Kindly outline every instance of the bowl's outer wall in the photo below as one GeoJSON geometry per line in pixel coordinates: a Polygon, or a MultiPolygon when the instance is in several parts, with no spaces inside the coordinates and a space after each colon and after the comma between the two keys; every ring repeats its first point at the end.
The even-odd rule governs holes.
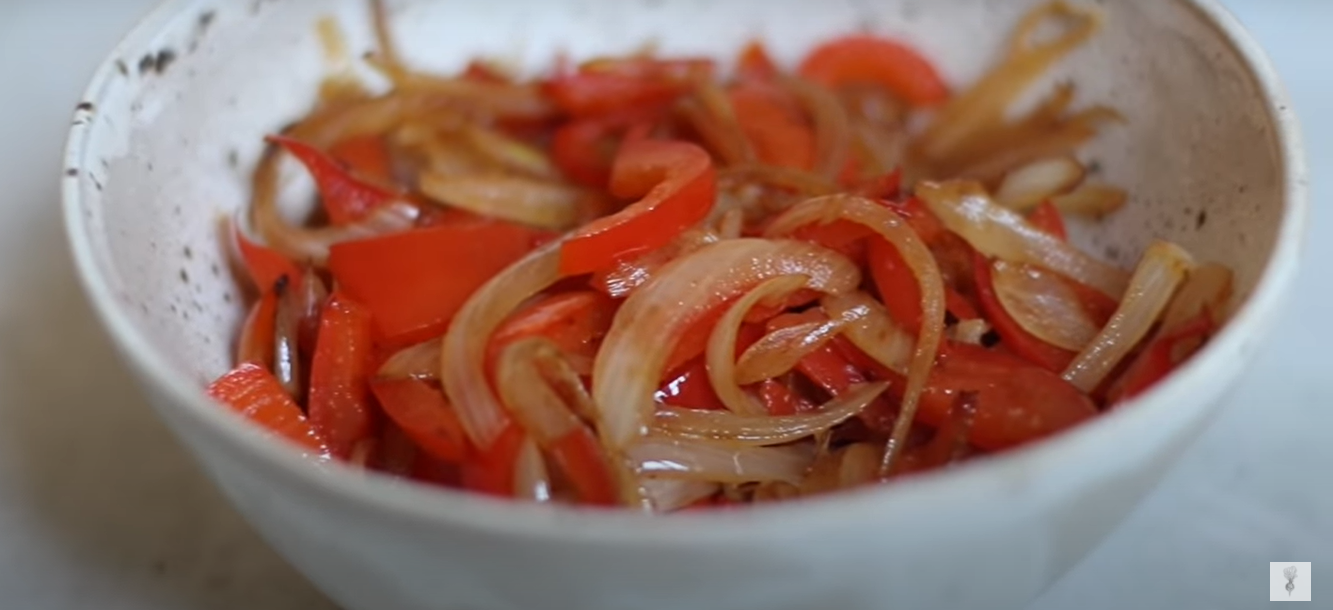
{"type": "MultiPolygon", "coordinates": [[[[261,149],[261,137],[304,113],[328,67],[313,26],[325,14],[339,17],[355,56],[371,47],[365,8],[361,0],[280,0],[246,3],[182,0],[160,10],[121,46],[91,93],[97,108],[82,114],[72,151],[76,251],[85,247],[106,290],[92,290],[105,319],[111,307],[146,332],[146,344],[123,345],[156,407],[234,502],[274,546],[339,602],[356,610],[563,608],[583,609],[889,607],[1010,608],[1029,601],[1121,519],[1204,421],[1217,394],[1240,372],[1263,319],[1234,339],[1215,342],[1205,362],[1140,406],[1144,413],[1117,414],[1100,436],[1082,431],[1031,452],[894,493],[868,492],[837,499],[842,509],[782,508],[790,522],[763,515],[731,517],[727,528],[678,529],[681,520],[653,522],[606,516],[604,532],[584,515],[531,511],[374,480],[364,486],[408,506],[402,516],[346,490],[360,484],[343,472],[309,472],[253,448],[263,440],[212,413],[201,398],[185,401],[135,354],[147,347],[167,355],[158,363],[201,385],[227,367],[245,296],[236,284],[218,222],[246,203],[247,175],[261,149]],[[508,532],[487,520],[508,511],[524,517],[508,532]]],[[[1130,189],[1131,205],[1097,228],[1075,226],[1076,239],[1099,255],[1128,266],[1151,237],[1165,237],[1237,270],[1239,293],[1249,294],[1269,259],[1283,213],[1284,179],[1277,139],[1262,92],[1231,45],[1197,10],[1182,2],[1104,2],[1109,17],[1104,32],[1051,78],[1076,82],[1081,103],[1110,103],[1129,119],[1100,138],[1086,154],[1106,180],[1130,189]]],[[[906,38],[936,60],[953,83],[968,83],[999,51],[1012,24],[1033,1],[912,0],[751,2],[539,0],[468,3],[420,1],[393,2],[395,30],[408,60],[426,69],[451,70],[479,53],[539,70],[562,48],[576,57],[632,50],[653,39],[662,51],[730,57],[743,42],[758,35],[787,63],[822,38],[863,28],[906,38]]]]}

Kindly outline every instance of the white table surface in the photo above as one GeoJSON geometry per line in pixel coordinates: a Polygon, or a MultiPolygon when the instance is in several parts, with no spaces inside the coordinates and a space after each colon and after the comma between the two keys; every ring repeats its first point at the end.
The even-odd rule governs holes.
{"type": "MultiPolygon", "coordinates": [[[[141,400],[93,318],[73,275],[60,226],[57,193],[60,151],[71,112],[94,65],[154,0],[6,0],[0,3],[0,281],[0,489],[0,607],[17,609],[118,610],[324,609],[334,607],[268,548],[227,505],[141,400]]],[[[1313,561],[1319,607],[1333,607],[1333,546],[1333,480],[1324,468],[1333,465],[1333,361],[1328,357],[1333,331],[1326,306],[1333,298],[1323,262],[1333,260],[1333,221],[1323,208],[1328,194],[1321,179],[1333,172],[1333,35],[1333,3],[1325,0],[1229,0],[1230,4],[1272,54],[1303,117],[1314,181],[1314,223],[1300,288],[1283,321],[1226,410],[1138,510],[1090,556],[1056,585],[1030,610],[1157,608],[1253,608],[1267,602],[1268,561],[1313,561]]]]}

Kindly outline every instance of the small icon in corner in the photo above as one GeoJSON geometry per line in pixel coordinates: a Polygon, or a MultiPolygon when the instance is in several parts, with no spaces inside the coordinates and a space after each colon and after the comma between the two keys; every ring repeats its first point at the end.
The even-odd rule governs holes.
{"type": "Polygon", "coordinates": [[[1270,562],[1270,601],[1312,601],[1312,562],[1270,562]]]}

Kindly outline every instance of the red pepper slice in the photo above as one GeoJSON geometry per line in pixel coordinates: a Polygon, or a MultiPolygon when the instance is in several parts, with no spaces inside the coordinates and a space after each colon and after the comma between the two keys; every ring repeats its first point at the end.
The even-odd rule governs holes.
{"type": "Polygon", "coordinates": [[[603,116],[574,120],[564,123],[552,133],[550,147],[553,163],[569,178],[586,186],[599,189],[607,188],[617,150],[621,144],[621,137],[624,132],[638,125],[649,124],[659,119],[662,115],[661,110],[636,108],[603,116]]]}
{"type": "Polygon", "coordinates": [[[832,87],[859,82],[875,83],[889,90],[905,102],[917,106],[927,106],[942,103],[949,98],[949,89],[932,64],[916,50],[901,42],[867,35],[851,35],[833,40],[818,47],[804,60],[799,70],[801,75],[815,82],[832,87]]]}
{"type": "Polygon", "coordinates": [[[1134,398],[1157,384],[1172,372],[1197,349],[1202,346],[1202,342],[1215,332],[1216,324],[1206,310],[1183,323],[1177,328],[1164,333],[1152,340],[1113,383],[1107,395],[1107,403],[1112,405],[1134,398]],[[1181,348],[1190,347],[1190,342],[1198,342],[1187,351],[1181,348]]]}
{"type": "Polygon", "coordinates": [[[380,437],[376,452],[372,460],[372,466],[377,470],[402,477],[412,477],[420,452],[416,444],[393,422],[389,421],[384,424],[380,437]]]}
{"type": "Polygon", "coordinates": [[[266,140],[281,146],[300,161],[306,168],[315,182],[319,192],[321,201],[332,223],[338,225],[350,223],[360,219],[373,209],[398,199],[398,194],[390,190],[367,182],[353,176],[330,155],[306,143],[287,136],[269,136],[266,140]]]}
{"type": "Polygon", "coordinates": [[[242,327],[237,353],[237,361],[241,363],[252,363],[260,365],[267,370],[272,371],[275,353],[276,327],[276,318],[278,302],[278,294],[273,288],[268,288],[250,310],[242,327]]]}
{"type": "Polygon", "coordinates": [[[573,116],[581,118],[600,115],[633,108],[662,107],[669,104],[688,89],[687,82],[655,77],[649,77],[611,72],[581,72],[557,76],[544,83],[544,91],[560,109],[573,116]]]}
{"type": "Polygon", "coordinates": [[[741,80],[755,80],[764,81],[769,80],[777,76],[779,72],[777,67],[762,42],[756,40],[748,43],[742,50],[737,59],[737,77],[741,80]]]}
{"type": "Polygon", "coordinates": [[[959,392],[972,391],[978,393],[975,417],[968,432],[968,441],[984,450],[1000,450],[1042,438],[1068,428],[1095,416],[1098,411],[1090,398],[1052,372],[1013,356],[967,344],[951,344],[933,372],[921,400],[917,415],[918,420],[934,427],[946,425],[951,407],[959,392]]]}
{"type": "Polygon", "coordinates": [[[1051,201],[1047,200],[1037,206],[1028,216],[1028,221],[1036,228],[1052,235],[1063,241],[1068,241],[1067,230],[1062,216],[1058,208],[1051,201]]]}
{"type": "Polygon", "coordinates": [[[816,408],[814,404],[800,397],[785,383],[777,379],[769,378],[758,384],[757,393],[768,414],[772,416],[792,415],[810,411],[816,408]]]}
{"type": "Polygon", "coordinates": [[[714,202],[716,186],[716,177],[710,156],[704,149],[692,143],[677,141],[640,140],[625,143],[617,156],[611,182],[611,193],[622,198],[643,197],[618,213],[596,220],[575,231],[561,246],[560,271],[566,275],[579,275],[607,268],[620,259],[634,253],[661,247],[671,242],[684,230],[706,217],[714,202]]]}
{"type": "Polygon", "coordinates": [[[232,231],[238,252],[247,271],[256,286],[261,292],[270,290],[281,277],[286,276],[293,285],[298,285],[303,277],[297,266],[283,255],[275,250],[252,241],[237,227],[233,224],[232,231]]]}
{"type": "Polygon", "coordinates": [[[746,84],[733,88],[729,93],[729,98],[741,128],[752,144],[760,161],[776,166],[807,170],[814,166],[816,141],[813,129],[785,97],[784,93],[775,87],[757,84],[746,84]]]}
{"type": "Polygon", "coordinates": [[[342,290],[369,308],[373,313],[376,334],[381,340],[397,344],[424,340],[442,333],[455,313],[480,286],[531,250],[539,233],[525,227],[500,221],[482,221],[463,224],[447,224],[336,244],[330,248],[329,268],[342,290]]]}
{"type": "MultiPolygon", "coordinates": [[[[896,169],[890,172],[873,177],[857,188],[858,194],[868,198],[889,202],[896,200],[901,193],[902,173],[901,169],[896,169]]],[[[898,205],[890,204],[903,216],[908,216],[900,210],[898,205]]]]}
{"type": "Polygon", "coordinates": [[[394,178],[390,153],[385,139],[377,134],[347,138],[336,143],[331,147],[329,152],[332,157],[349,167],[355,174],[380,183],[391,184],[394,178]]]}
{"type": "Polygon", "coordinates": [[[618,304],[602,293],[593,291],[575,291],[548,296],[514,314],[499,327],[492,336],[489,350],[492,361],[505,346],[524,338],[540,336],[550,339],[564,353],[592,358],[601,339],[609,329],[618,304]]]}
{"type": "Polygon", "coordinates": [[[498,497],[514,497],[514,474],[515,466],[525,435],[520,426],[510,423],[488,449],[476,451],[462,464],[460,473],[463,487],[467,489],[498,497]]]}
{"type": "Polygon", "coordinates": [[[375,436],[375,409],[369,392],[370,362],[373,352],[371,333],[371,314],[368,309],[336,292],[328,301],[323,310],[317,344],[311,367],[308,412],[311,423],[328,442],[333,455],[346,458],[358,442],[375,436]]]}
{"type": "Polygon", "coordinates": [[[459,462],[466,458],[468,448],[467,439],[456,414],[440,389],[423,380],[410,378],[387,380],[376,380],[371,383],[371,390],[386,414],[415,444],[435,458],[444,461],[459,462]]]}
{"type": "Polygon", "coordinates": [[[838,252],[859,263],[866,261],[866,245],[869,238],[878,234],[863,224],[841,219],[824,224],[813,223],[802,226],[795,230],[792,235],[796,239],[813,243],[838,252]]]}
{"type": "Polygon", "coordinates": [[[210,396],[268,430],[301,446],[321,454],[327,454],[329,450],[324,440],[302,413],[299,407],[269,370],[255,363],[245,362],[215,380],[206,390],[210,396]]]}
{"type": "Polygon", "coordinates": [[[587,426],[577,426],[568,433],[556,440],[549,449],[552,460],[566,476],[582,503],[609,506],[617,503],[616,487],[598,439],[587,426]]]}
{"type": "Polygon", "coordinates": [[[655,399],[659,402],[676,407],[713,410],[726,410],[726,406],[717,395],[708,377],[706,365],[702,357],[697,357],[682,366],[674,369],[666,376],[667,380],[655,394],[655,399]]]}
{"type": "Polygon", "coordinates": [[[978,299],[985,315],[1005,346],[1016,354],[1058,375],[1066,368],[1076,355],[1074,352],[1052,345],[1038,338],[1027,331],[1008,313],[995,292],[990,262],[984,255],[976,253],[974,260],[975,281],[978,299]]]}

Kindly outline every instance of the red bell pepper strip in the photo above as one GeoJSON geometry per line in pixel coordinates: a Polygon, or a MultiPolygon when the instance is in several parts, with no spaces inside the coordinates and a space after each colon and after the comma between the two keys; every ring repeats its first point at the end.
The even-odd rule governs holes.
{"type": "Polygon", "coordinates": [[[510,423],[488,449],[473,452],[461,466],[461,481],[464,488],[489,495],[508,498],[514,496],[515,479],[514,474],[515,466],[525,435],[520,426],[510,423]]]}
{"type": "Polygon", "coordinates": [[[585,504],[609,506],[617,503],[617,495],[616,486],[607,463],[599,440],[587,426],[576,426],[570,432],[555,440],[549,450],[552,461],[566,476],[581,502],[585,504]]]}
{"type": "Polygon", "coordinates": [[[394,178],[390,153],[384,138],[378,135],[369,135],[348,138],[335,143],[329,150],[330,155],[351,169],[353,173],[379,183],[391,184],[394,178]]]}
{"type": "Polygon", "coordinates": [[[917,420],[937,428],[948,423],[951,408],[960,392],[978,392],[974,419],[968,433],[968,441],[984,450],[1000,450],[1035,440],[1068,428],[1095,416],[1098,411],[1090,398],[1052,372],[1013,356],[967,344],[951,344],[932,373],[918,408],[917,420]]]}
{"type": "Polygon", "coordinates": [[[467,439],[457,416],[441,389],[424,380],[409,378],[388,380],[384,379],[371,381],[371,389],[384,411],[398,428],[419,447],[436,459],[455,462],[460,462],[466,458],[468,448],[467,439]]]}
{"type": "Polygon", "coordinates": [[[715,410],[726,410],[726,406],[717,395],[708,377],[706,365],[702,357],[697,357],[682,366],[674,369],[666,376],[667,380],[655,394],[655,400],[664,404],[684,408],[715,410]]]}
{"type": "Polygon", "coordinates": [[[614,160],[624,132],[638,125],[650,124],[661,118],[662,112],[656,109],[635,108],[602,116],[573,120],[562,124],[552,133],[550,147],[553,163],[569,178],[585,186],[606,190],[610,179],[614,160]]]}
{"type": "Polygon", "coordinates": [[[918,52],[902,42],[866,35],[851,35],[833,40],[818,47],[805,59],[799,69],[801,75],[815,82],[832,87],[859,82],[875,83],[889,90],[902,100],[914,106],[929,106],[944,102],[949,96],[949,89],[932,64],[918,52]]]}
{"type": "Polygon", "coordinates": [[[770,80],[777,76],[779,72],[776,65],[762,43],[756,40],[748,43],[742,50],[737,59],[737,75],[740,80],[752,80],[763,81],[770,80]]]}
{"type": "Polygon", "coordinates": [[[267,430],[318,454],[328,454],[329,450],[323,438],[301,412],[299,407],[269,370],[255,363],[245,362],[213,381],[206,390],[209,395],[267,430]]]}
{"type": "Polygon", "coordinates": [[[785,383],[771,377],[759,383],[756,390],[760,400],[769,415],[774,416],[792,415],[813,410],[815,405],[801,398],[785,383]]]}
{"type": "MultiPolygon", "coordinates": [[[[901,193],[902,173],[900,168],[887,173],[872,177],[856,188],[856,192],[862,196],[873,199],[889,202],[897,200],[901,193]]],[[[897,209],[897,205],[889,204],[897,209]]],[[[905,215],[900,211],[900,215],[905,215]]]]}
{"type": "Polygon", "coordinates": [[[335,293],[324,306],[315,353],[311,365],[308,411],[311,423],[328,442],[333,455],[346,459],[358,441],[375,436],[375,410],[368,384],[373,346],[371,335],[371,311],[341,294],[335,293]]]}
{"type": "MultiPolygon", "coordinates": [[[[720,303],[712,310],[706,313],[683,331],[676,341],[671,353],[663,370],[672,371],[704,353],[713,330],[718,320],[725,314],[727,303],[720,303]]],[[[753,322],[766,320],[785,308],[785,303],[775,307],[756,306],[746,317],[746,323],[742,324],[737,335],[737,356],[764,335],[763,329],[753,322]]],[[[814,298],[819,298],[816,292],[814,298]]]]}
{"type": "Polygon", "coordinates": [[[1203,344],[1205,340],[1215,332],[1216,324],[1206,310],[1173,329],[1161,334],[1152,340],[1113,383],[1107,394],[1107,404],[1113,405],[1133,398],[1148,390],[1166,377],[1203,344]]]}
{"type": "Polygon", "coordinates": [[[275,355],[276,321],[278,298],[277,292],[272,288],[268,288],[253,306],[247,316],[242,328],[237,350],[237,362],[258,364],[267,370],[272,370],[275,355]]]}
{"type": "Polygon", "coordinates": [[[581,72],[556,76],[544,84],[544,92],[560,109],[574,117],[585,118],[635,108],[666,106],[689,89],[685,80],[674,81],[668,78],[648,77],[610,72],[581,72]]]}
{"type": "Polygon", "coordinates": [[[811,169],[815,162],[816,139],[812,128],[800,114],[798,110],[783,102],[781,90],[774,87],[748,83],[734,88],[729,93],[729,98],[742,131],[750,141],[760,161],[777,166],[805,170],[811,169]]]}
{"type": "Polygon", "coordinates": [[[1067,230],[1062,216],[1058,208],[1051,201],[1047,200],[1037,206],[1028,216],[1028,221],[1036,228],[1054,236],[1063,241],[1067,241],[1067,230]]]}
{"type": "Polygon", "coordinates": [[[974,263],[975,281],[977,294],[982,310],[1003,344],[1017,355],[1054,373],[1059,374],[1066,368],[1076,355],[1074,352],[1055,346],[1040,339],[1027,331],[1009,314],[995,292],[990,262],[984,255],[976,253],[974,263]]]}
{"type": "Polygon", "coordinates": [[[550,339],[563,353],[591,358],[595,356],[600,340],[610,328],[618,304],[600,292],[585,290],[557,294],[546,297],[518,312],[502,323],[492,336],[488,349],[490,360],[494,360],[505,346],[522,339],[539,336],[550,339]]]}
{"type": "Polygon", "coordinates": [[[671,242],[684,230],[705,218],[715,202],[716,174],[708,152],[691,142],[641,140],[623,144],[616,159],[611,182],[611,193],[622,198],[643,197],[618,213],[596,220],[575,231],[562,245],[559,270],[565,275],[579,275],[607,268],[620,259],[631,254],[661,247],[671,242]]]}
{"type": "Polygon", "coordinates": [[[410,478],[416,481],[432,485],[453,488],[465,487],[463,477],[464,467],[454,463],[436,459],[423,452],[417,452],[411,467],[410,478]]]}
{"type": "Polygon", "coordinates": [[[319,191],[321,201],[332,223],[338,225],[355,222],[375,208],[400,198],[398,194],[386,188],[369,183],[353,176],[330,155],[304,142],[285,136],[269,136],[267,140],[281,146],[299,160],[307,168],[319,191]]]}
{"type": "Polygon", "coordinates": [[[376,470],[403,477],[411,477],[415,468],[420,452],[416,444],[396,425],[391,420],[383,425],[376,453],[372,461],[372,465],[376,470]]]}
{"type": "Polygon", "coordinates": [[[462,224],[447,224],[336,244],[330,248],[329,268],[342,290],[372,311],[376,336],[383,341],[398,344],[421,341],[442,333],[451,318],[476,289],[531,250],[539,233],[524,227],[499,220],[462,224]]]}
{"type": "Polygon", "coordinates": [[[255,285],[261,292],[270,290],[281,277],[285,276],[294,284],[299,284],[302,278],[300,271],[294,263],[275,250],[252,241],[236,226],[232,225],[232,232],[238,253],[248,273],[255,285]]]}
{"type": "Polygon", "coordinates": [[[859,263],[866,261],[866,245],[869,237],[877,235],[873,230],[862,224],[846,220],[839,219],[825,224],[813,223],[797,228],[792,234],[792,238],[813,243],[838,252],[859,263]]]}

